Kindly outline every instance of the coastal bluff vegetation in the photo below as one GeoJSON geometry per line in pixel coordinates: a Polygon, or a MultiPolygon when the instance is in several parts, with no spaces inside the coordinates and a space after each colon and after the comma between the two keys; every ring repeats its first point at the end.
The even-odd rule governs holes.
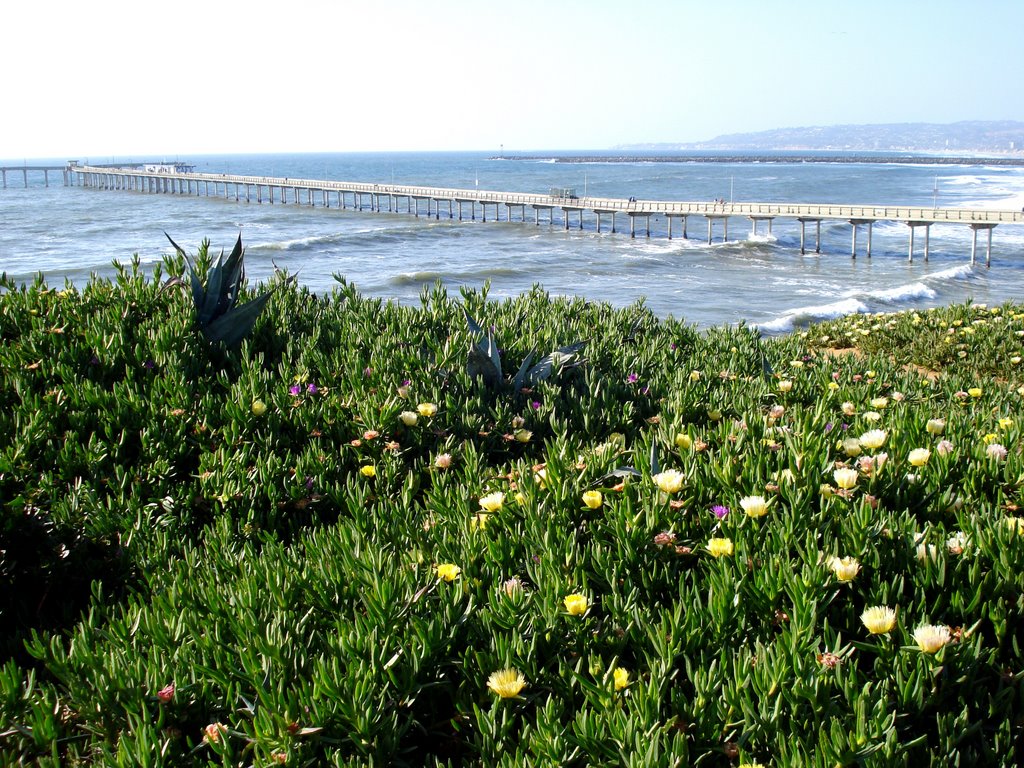
{"type": "Polygon", "coordinates": [[[135,260],[79,286],[0,279],[0,760],[5,765],[75,766],[462,765],[656,766],[1017,765],[1024,763],[1024,462],[1020,432],[1024,381],[1024,306],[967,304],[882,315],[853,315],[770,339],[744,324],[699,332],[682,318],[658,318],[640,302],[621,307],[533,290],[501,300],[480,289],[427,286],[412,306],[365,296],[340,276],[335,290],[316,295],[281,272],[253,289],[244,283],[241,252],[214,260],[205,242],[194,258],[182,250],[152,269],[135,260]]]}

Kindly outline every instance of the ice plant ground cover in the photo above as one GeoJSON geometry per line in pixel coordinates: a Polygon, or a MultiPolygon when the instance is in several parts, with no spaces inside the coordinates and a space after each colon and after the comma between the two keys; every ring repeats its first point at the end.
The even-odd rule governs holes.
{"type": "Polygon", "coordinates": [[[533,292],[509,301],[489,301],[485,292],[424,290],[420,307],[406,307],[362,297],[350,284],[319,298],[279,278],[252,334],[235,350],[209,344],[192,322],[188,297],[159,287],[185,265],[171,260],[156,276],[125,266],[117,280],[70,288],[0,286],[0,654],[0,751],[7,765],[466,765],[1018,765],[1024,762],[1024,539],[1021,422],[1024,309],[965,306],[882,317],[852,317],[771,341],[744,327],[698,332],[636,305],[621,309],[533,292]],[[467,373],[467,312],[485,328],[509,329],[494,341],[513,361],[583,340],[582,363],[508,397],[467,373]]]}

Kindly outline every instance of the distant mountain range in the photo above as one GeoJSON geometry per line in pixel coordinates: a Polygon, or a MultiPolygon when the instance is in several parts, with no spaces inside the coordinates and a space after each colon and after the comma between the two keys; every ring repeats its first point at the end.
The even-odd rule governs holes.
{"type": "Polygon", "coordinates": [[[773,150],[898,151],[974,153],[1024,153],[1024,122],[1010,121],[964,121],[950,124],[910,123],[860,125],[841,125],[785,128],[749,133],[725,134],[703,142],[685,143],[632,144],[619,146],[614,149],[657,150],[728,150],[761,151],[773,150]]]}

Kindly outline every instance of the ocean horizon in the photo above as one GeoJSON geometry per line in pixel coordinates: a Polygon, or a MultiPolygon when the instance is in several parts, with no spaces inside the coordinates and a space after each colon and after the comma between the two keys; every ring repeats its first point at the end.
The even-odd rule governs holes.
{"type": "MultiPolygon", "coordinates": [[[[621,307],[641,300],[657,316],[680,318],[699,327],[747,323],[775,335],[842,314],[920,309],[968,301],[993,304],[1024,296],[1024,226],[1000,225],[993,231],[992,268],[970,263],[972,229],[963,223],[931,226],[929,260],[925,263],[920,232],[913,263],[908,262],[909,227],[899,222],[880,222],[873,227],[872,259],[866,258],[866,232],[860,228],[857,259],[850,258],[851,228],[847,222],[821,222],[821,253],[813,253],[813,227],[808,228],[810,252],[800,255],[800,226],[794,219],[776,218],[770,235],[763,221],[755,235],[746,217],[731,217],[727,243],[718,224],[710,246],[703,217],[691,217],[686,240],[677,219],[671,241],[664,218],[652,216],[650,237],[640,227],[634,239],[623,216],[614,235],[606,217],[598,234],[593,213],[564,229],[558,213],[554,224],[516,221],[464,220],[394,213],[300,205],[62,186],[59,173],[44,187],[42,174],[30,174],[26,190],[20,174],[8,175],[8,187],[0,191],[0,271],[23,283],[42,273],[50,285],[81,284],[92,274],[113,276],[112,261],[127,263],[136,255],[149,269],[173,251],[163,232],[193,253],[203,239],[228,250],[241,233],[251,282],[268,278],[275,268],[286,270],[319,294],[334,289],[340,275],[365,295],[417,304],[423,286],[440,282],[451,291],[488,284],[491,298],[512,297],[538,284],[553,295],[579,296],[621,307]]],[[[604,152],[562,150],[517,159],[494,152],[442,152],[201,155],[162,158],[74,158],[95,163],[176,160],[194,165],[197,172],[399,184],[547,194],[550,188],[570,188],[582,196],[663,200],[904,205],[1021,210],[1024,205],[1024,168],[981,157],[957,165],[894,152],[888,161],[802,162],[791,153],[769,153],[771,162],[743,162],[736,153],[677,153],[612,150],[604,152]],[[576,162],[557,162],[555,158],[570,155],[576,162]]]]}

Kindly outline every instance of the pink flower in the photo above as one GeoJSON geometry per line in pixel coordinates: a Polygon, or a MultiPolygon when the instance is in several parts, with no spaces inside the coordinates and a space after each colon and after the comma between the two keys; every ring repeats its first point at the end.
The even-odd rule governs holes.
{"type": "Polygon", "coordinates": [[[175,687],[172,682],[157,692],[156,697],[163,703],[168,703],[173,699],[175,691],[175,687]]]}
{"type": "Polygon", "coordinates": [[[946,455],[952,452],[953,448],[954,448],[953,443],[948,440],[943,440],[936,444],[936,453],[940,455],[946,455]]]}
{"type": "Polygon", "coordinates": [[[674,543],[676,537],[673,532],[665,531],[655,534],[654,541],[655,544],[661,547],[671,545],[674,543]]]}
{"type": "Polygon", "coordinates": [[[986,453],[988,457],[995,459],[998,461],[1004,460],[1008,454],[1007,448],[998,443],[991,443],[986,448],[986,453]]]}

